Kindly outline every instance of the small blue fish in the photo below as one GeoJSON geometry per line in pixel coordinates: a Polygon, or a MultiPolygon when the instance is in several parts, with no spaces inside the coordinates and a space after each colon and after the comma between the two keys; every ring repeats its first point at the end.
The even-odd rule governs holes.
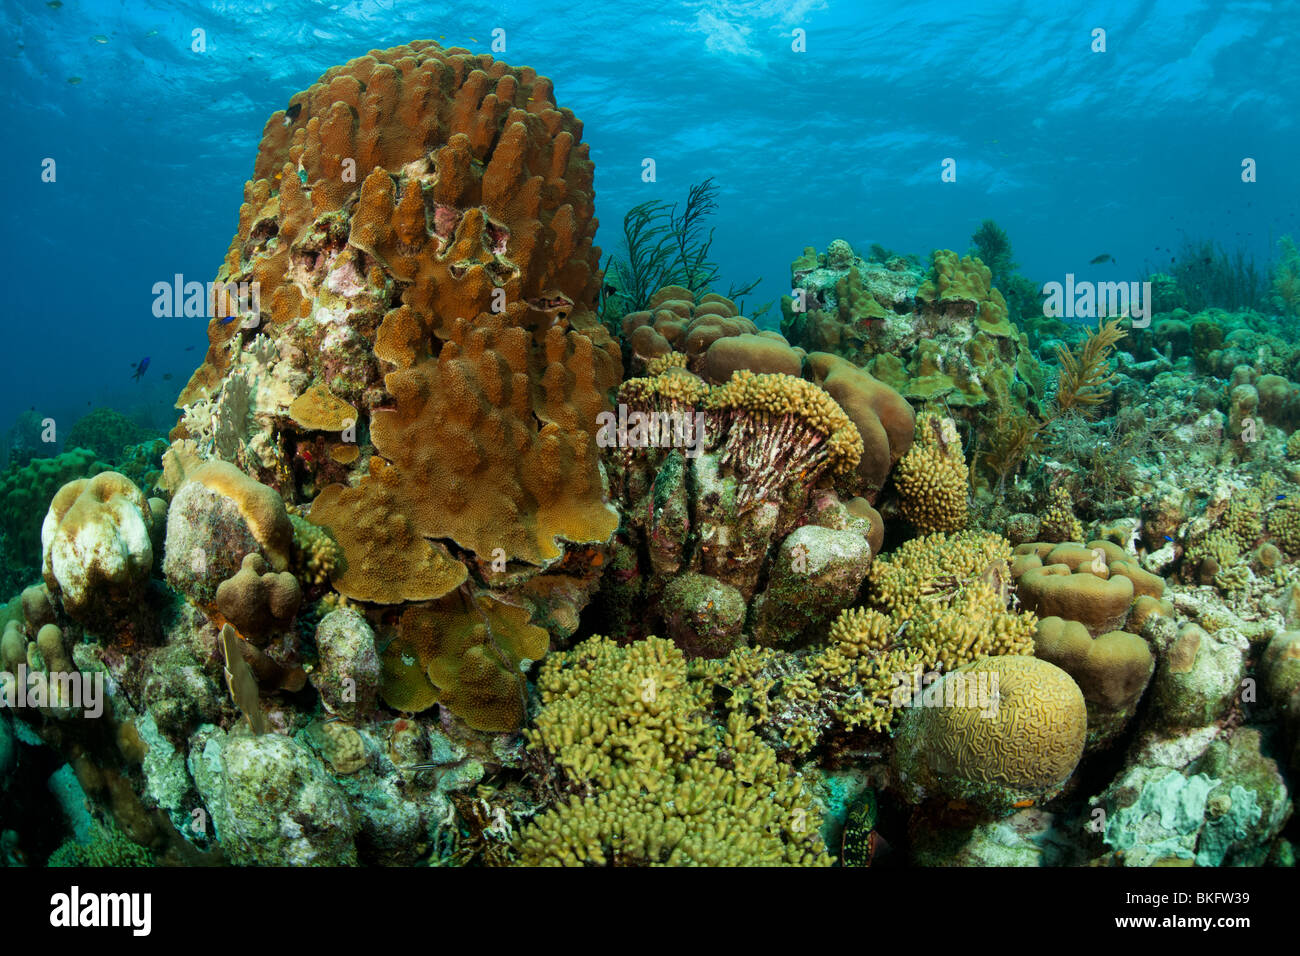
{"type": "Polygon", "coordinates": [[[1277,494],[1275,500],[1276,500],[1282,501],[1280,500],[1285,500],[1287,496],[1284,494],[1277,494]]]}
{"type": "Polygon", "coordinates": [[[1165,534],[1164,539],[1167,542],[1172,542],[1175,540],[1170,536],[1165,534]]]}
{"type": "Polygon", "coordinates": [[[233,321],[236,317],[235,315],[231,315],[226,317],[221,318],[218,320],[220,325],[227,325],[233,321]]]}
{"type": "Polygon", "coordinates": [[[132,378],[137,381],[141,380],[150,364],[150,359],[147,355],[140,362],[133,366],[134,372],[132,378]]]}

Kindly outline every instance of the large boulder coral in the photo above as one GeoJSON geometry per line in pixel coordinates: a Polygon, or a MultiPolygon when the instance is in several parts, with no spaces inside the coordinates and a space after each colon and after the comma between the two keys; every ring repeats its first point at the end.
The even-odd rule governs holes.
{"type": "MultiPolygon", "coordinates": [[[[267,121],[235,235],[218,275],[217,303],[238,322],[216,314],[208,325],[208,352],[177,400],[183,416],[171,435],[173,458],[222,459],[283,497],[285,505],[328,533],[338,552],[299,580],[306,587],[328,583],[350,602],[391,605],[398,632],[410,604],[451,600],[470,578],[558,632],[571,633],[596,586],[619,515],[609,501],[596,440],[597,420],[622,377],[621,353],[593,311],[599,286],[592,166],[580,120],[556,103],[550,80],[479,54],[418,41],[368,54],[329,70],[267,121]],[[254,281],[261,290],[256,303],[229,290],[254,281]]],[[[258,551],[277,572],[285,569],[225,498],[188,480],[173,500],[166,565],[171,584],[206,606],[248,553],[258,551]]],[[[455,666],[439,675],[442,706],[498,725],[476,689],[451,686],[463,673],[516,692],[517,674],[502,683],[475,651],[480,668],[455,666]]],[[[426,670],[419,668],[418,699],[430,696],[426,670]]],[[[479,619],[464,607],[458,628],[472,629],[479,619]]]]}
{"type": "Polygon", "coordinates": [[[154,556],[151,540],[152,510],[143,493],[125,477],[115,472],[104,472],[94,477],[68,483],[55,495],[42,525],[43,575],[50,592],[58,597],[67,615],[91,626],[105,623],[96,617],[119,618],[129,614],[147,587],[154,556]]]}
{"type": "Polygon", "coordinates": [[[275,490],[252,479],[227,462],[213,460],[194,470],[176,493],[168,510],[163,570],[171,586],[201,605],[212,604],[220,584],[238,574],[246,555],[257,554],[277,573],[287,569],[294,536],[284,503],[275,490]]]}

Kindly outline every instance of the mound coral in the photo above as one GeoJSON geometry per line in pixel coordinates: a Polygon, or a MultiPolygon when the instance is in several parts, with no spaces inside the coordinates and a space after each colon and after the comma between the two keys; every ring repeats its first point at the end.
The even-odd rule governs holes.
{"type": "MultiPolygon", "coordinates": [[[[619,517],[606,501],[595,437],[596,420],[622,376],[619,350],[593,314],[600,252],[593,245],[593,169],[577,118],[555,104],[550,80],[481,56],[423,41],[368,54],[328,71],[267,122],[234,239],[216,281],[215,300],[242,321],[210,321],[208,353],[179,398],[183,419],[173,434],[173,467],[187,441],[191,457],[227,459],[272,489],[331,536],[341,554],[320,554],[311,575],[352,600],[389,604],[438,599],[502,558],[534,574],[562,561],[568,542],[602,545],[614,533],[619,517]],[[258,282],[259,301],[236,300],[229,283],[258,282]]],[[[590,575],[566,600],[581,608],[596,578],[590,575]]]]}
{"type": "Polygon", "coordinates": [[[622,332],[631,349],[633,370],[652,376],[658,372],[650,370],[650,363],[666,361],[669,356],[678,355],[681,366],[715,384],[725,382],[735,370],[744,368],[758,373],[800,375],[803,351],[794,349],[779,335],[769,331],[761,332],[750,319],[740,315],[734,302],[720,294],[708,293],[697,298],[688,290],[679,286],[666,286],[653,294],[648,309],[629,313],[622,318],[622,332]]]}
{"type": "Polygon", "coordinates": [[[64,446],[71,449],[82,448],[90,449],[101,459],[118,463],[123,459],[126,447],[144,442],[152,437],[149,430],[141,427],[119,412],[109,408],[98,408],[75,422],[63,437],[64,446]]]}
{"type": "Polygon", "coordinates": [[[246,638],[254,643],[264,643],[273,631],[287,628],[296,616],[302,599],[302,592],[296,578],[289,572],[273,572],[263,557],[256,552],[245,555],[239,571],[218,586],[215,596],[216,609],[246,638]]]}
{"type": "Polygon", "coordinates": [[[1089,724],[1088,744],[1091,749],[1108,743],[1125,727],[1152,677],[1155,659],[1146,641],[1135,634],[1152,615],[1169,615],[1173,610],[1163,599],[1165,580],[1140,567],[1135,559],[1111,541],[1093,541],[1088,544],[1039,542],[1018,546],[1012,569],[1020,602],[1041,617],[1035,639],[1036,655],[1065,669],[1079,684],[1087,701],[1089,724]]]}
{"type": "Polygon", "coordinates": [[[114,472],[103,472],[93,478],[69,482],[54,496],[42,526],[43,575],[50,592],[58,597],[68,616],[95,627],[130,614],[145,589],[153,563],[152,531],[153,512],[144,495],[125,477],[114,472]]]}
{"type": "Polygon", "coordinates": [[[163,570],[170,584],[203,606],[213,602],[218,584],[236,575],[246,554],[259,553],[276,572],[288,569],[294,533],[282,498],[271,488],[261,484],[228,463],[216,459],[193,470],[175,494],[167,513],[167,529],[163,570]]]}

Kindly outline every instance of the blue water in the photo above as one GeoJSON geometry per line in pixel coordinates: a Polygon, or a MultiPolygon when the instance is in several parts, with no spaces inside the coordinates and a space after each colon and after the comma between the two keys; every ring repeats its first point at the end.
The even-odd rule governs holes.
{"type": "Polygon", "coordinates": [[[103,403],[164,428],[173,423],[172,400],[204,353],[203,319],[154,319],[152,285],[176,274],[209,281],[225,255],[265,120],[332,64],[419,37],[487,52],[494,28],[505,29],[508,63],[532,65],[555,81],[557,99],[583,119],[595,166],[600,245],[612,249],[626,208],[649,198],[680,202],[690,184],[712,176],[720,188],[714,251],[726,284],[764,276],[753,302],[788,292],[789,262],[808,244],[823,250],[834,237],[926,255],[933,248],[967,249],[971,233],[989,216],[1007,229],[1023,272],[1039,282],[1077,278],[1138,280],[1191,239],[1210,238],[1266,263],[1280,234],[1300,234],[1295,170],[1300,150],[1300,3],[991,3],[970,14],[965,3],[721,2],[502,3],[348,2],[181,3],[5,0],[0,18],[5,125],[0,171],[13,190],[4,206],[6,364],[0,379],[0,433],[29,406],[66,426],[103,403]],[[1258,182],[1240,181],[1244,157],[1257,161],[1258,182]],[[957,160],[957,182],[941,183],[941,161],[957,160]],[[139,383],[130,379],[132,366],[147,354],[152,364],[139,383]],[[1106,53],[1091,52],[1093,28],[1106,29],[1106,53]],[[642,159],[656,159],[657,182],[642,182],[642,159]],[[807,52],[792,52],[794,29],[806,31],[807,52]],[[40,180],[45,158],[55,159],[56,182],[40,180]],[[191,52],[194,29],[205,30],[206,52],[191,52]],[[1102,252],[1115,257],[1115,265],[1088,266],[1102,252]]]}

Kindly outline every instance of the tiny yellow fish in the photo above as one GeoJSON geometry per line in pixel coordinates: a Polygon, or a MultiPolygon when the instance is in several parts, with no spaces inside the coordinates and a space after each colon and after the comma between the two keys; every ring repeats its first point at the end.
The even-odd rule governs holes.
{"type": "Polygon", "coordinates": [[[69,77],[67,82],[72,85],[77,85],[82,82],[82,78],[78,76],[72,76],[74,77],[69,77]]]}
{"type": "Polygon", "coordinates": [[[106,44],[110,41],[107,36],[100,34],[102,35],[96,35],[92,37],[93,41],[100,44],[106,44]]]}
{"type": "Polygon", "coordinates": [[[471,42],[473,42],[478,43],[477,38],[470,37],[471,42]]]}
{"type": "Polygon", "coordinates": [[[146,38],[150,38],[158,35],[158,30],[154,29],[149,31],[146,35],[146,38]]]}

